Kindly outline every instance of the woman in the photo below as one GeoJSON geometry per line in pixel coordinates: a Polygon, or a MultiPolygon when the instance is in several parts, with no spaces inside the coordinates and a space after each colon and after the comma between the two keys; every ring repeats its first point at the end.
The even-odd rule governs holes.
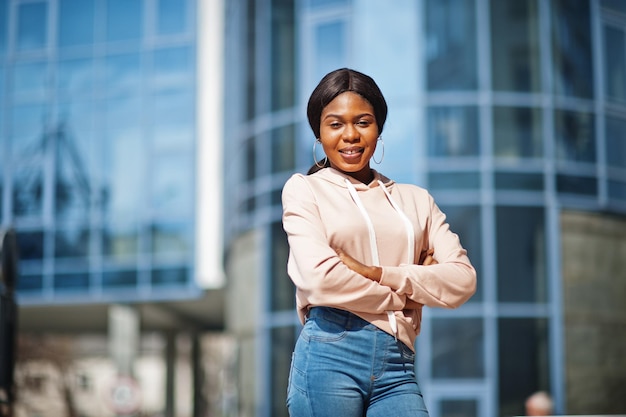
{"type": "Polygon", "coordinates": [[[467,301],[475,291],[476,274],[457,236],[451,232],[443,214],[427,191],[414,185],[396,183],[371,168],[370,163],[379,142],[387,114],[386,102],[376,83],[369,76],[350,69],[339,69],[326,75],[311,94],[307,109],[309,123],[326,156],[323,164],[316,162],[309,175],[294,174],[283,188],[283,224],[290,246],[288,272],[296,287],[297,308],[303,327],[293,354],[289,383],[287,405],[291,417],[324,416],[359,417],[428,416],[414,372],[414,343],[420,329],[422,306],[455,308],[467,301]]]}

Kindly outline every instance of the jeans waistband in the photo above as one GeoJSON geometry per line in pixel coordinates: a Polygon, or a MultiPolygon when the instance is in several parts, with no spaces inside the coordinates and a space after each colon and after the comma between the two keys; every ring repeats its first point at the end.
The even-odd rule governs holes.
{"type": "Polygon", "coordinates": [[[376,328],[374,325],[352,313],[348,311],[329,307],[314,307],[309,310],[308,316],[310,319],[317,318],[338,324],[347,329],[360,329],[366,327],[376,328]]]}

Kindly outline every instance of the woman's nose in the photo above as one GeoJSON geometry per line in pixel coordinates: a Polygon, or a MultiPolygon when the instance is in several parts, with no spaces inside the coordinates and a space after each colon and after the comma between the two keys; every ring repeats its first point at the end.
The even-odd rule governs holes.
{"type": "Polygon", "coordinates": [[[358,131],[354,125],[352,124],[346,124],[342,137],[345,140],[351,140],[358,139],[359,135],[358,131]]]}

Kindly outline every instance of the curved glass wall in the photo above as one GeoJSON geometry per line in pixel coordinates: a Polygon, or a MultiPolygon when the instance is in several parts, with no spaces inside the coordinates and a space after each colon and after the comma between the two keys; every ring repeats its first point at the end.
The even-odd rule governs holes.
{"type": "Polygon", "coordinates": [[[199,293],[193,280],[196,123],[196,32],[193,0],[129,0],[43,0],[31,2],[0,0],[0,225],[12,225],[17,229],[21,260],[18,293],[22,303],[118,300],[189,296],[199,293]]]}
{"type": "Polygon", "coordinates": [[[280,189],[292,171],[305,172],[312,163],[312,136],[306,123],[304,106],[312,89],[326,72],[345,65],[373,75],[385,94],[391,111],[385,128],[385,159],[378,169],[396,180],[428,187],[465,244],[480,276],[477,294],[457,311],[427,309],[418,343],[417,370],[432,416],[521,415],[526,395],[545,388],[554,395],[558,410],[564,406],[564,395],[559,250],[559,212],[567,208],[626,214],[626,12],[620,1],[450,0],[397,1],[383,4],[362,0],[301,1],[297,2],[243,0],[229,5],[230,39],[234,50],[227,63],[230,80],[227,154],[236,156],[226,170],[227,188],[233,190],[228,202],[227,244],[232,245],[245,230],[256,228],[265,231],[257,249],[263,263],[258,277],[266,288],[261,297],[257,360],[266,361],[268,375],[256,375],[259,392],[259,415],[286,416],[284,404],[291,347],[299,329],[293,309],[293,288],[284,270],[288,251],[280,223],[280,189]]]}

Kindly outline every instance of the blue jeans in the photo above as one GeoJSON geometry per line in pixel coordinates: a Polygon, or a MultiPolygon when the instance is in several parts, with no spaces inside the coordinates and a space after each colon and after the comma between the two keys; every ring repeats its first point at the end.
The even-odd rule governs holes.
{"type": "Polygon", "coordinates": [[[311,310],[296,344],[292,359],[287,397],[287,405],[290,417],[429,417],[414,371],[414,353],[405,345],[392,336],[353,314],[342,310],[324,307],[316,307],[311,310]]]}

